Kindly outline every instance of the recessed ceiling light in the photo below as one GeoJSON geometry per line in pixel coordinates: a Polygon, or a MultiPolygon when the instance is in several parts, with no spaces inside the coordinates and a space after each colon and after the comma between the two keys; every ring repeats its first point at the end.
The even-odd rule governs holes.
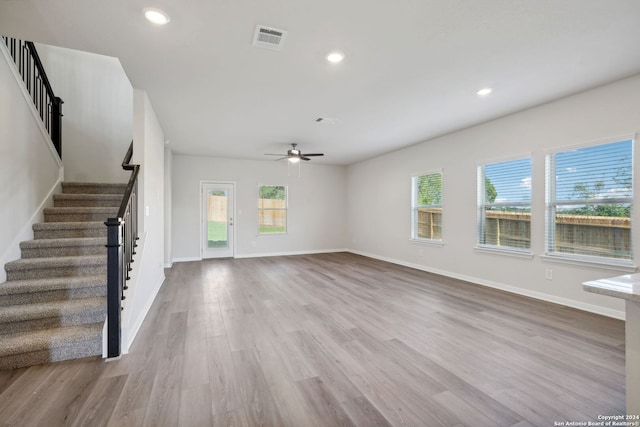
{"type": "Polygon", "coordinates": [[[478,96],[485,96],[489,95],[492,91],[492,89],[490,88],[484,88],[477,91],[477,93],[478,96]]]}
{"type": "Polygon", "coordinates": [[[335,51],[337,52],[332,52],[327,55],[326,58],[329,62],[333,63],[337,63],[341,62],[344,58],[345,57],[344,53],[335,51]]]}
{"type": "Polygon", "coordinates": [[[160,9],[154,8],[144,8],[143,11],[145,18],[152,23],[156,25],[165,25],[170,22],[170,18],[168,14],[160,9]]]}

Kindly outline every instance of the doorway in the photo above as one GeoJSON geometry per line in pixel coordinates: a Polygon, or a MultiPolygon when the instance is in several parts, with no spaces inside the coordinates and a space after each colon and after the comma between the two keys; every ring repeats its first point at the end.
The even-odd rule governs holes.
{"type": "Polygon", "coordinates": [[[201,244],[202,258],[219,258],[234,257],[234,235],[233,231],[235,206],[234,201],[235,183],[209,182],[202,182],[202,211],[201,244]]]}

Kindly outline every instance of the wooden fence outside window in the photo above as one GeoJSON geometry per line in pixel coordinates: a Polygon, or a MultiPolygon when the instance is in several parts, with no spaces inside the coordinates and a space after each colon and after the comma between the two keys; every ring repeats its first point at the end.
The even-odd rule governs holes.
{"type": "MultiPolygon", "coordinates": [[[[556,252],[619,258],[631,258],[631,218],[576,215],[572,214],[557,214],[555,238],[556,252]]],[[[492,240],[485,242],[490,245],[516,247],[529,247],[528,242],[521,236],[530,236],[531,213],[527,212],[486,211],[486,234],[492,240]]],[[[442,208],[424,208],[418,210],[418,237],[430,239],[441,239],[442,233],[442,208]]]]}

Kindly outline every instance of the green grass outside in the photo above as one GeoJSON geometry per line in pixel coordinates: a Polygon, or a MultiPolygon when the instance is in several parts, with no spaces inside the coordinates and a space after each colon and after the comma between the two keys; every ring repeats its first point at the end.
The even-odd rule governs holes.
{"type": "Polygon", "coordinates": [[[285,227],[283,226],[260,226],[259,229],[259,233],[263,234],[274,233],[282,233],[286,232],[285,227]]]}
{"type": "Polygon", "coordinates": [[[227,228],[227,224],[224,222],[208,221],[208,248],[222,248],[228,246],[227,228]]]}

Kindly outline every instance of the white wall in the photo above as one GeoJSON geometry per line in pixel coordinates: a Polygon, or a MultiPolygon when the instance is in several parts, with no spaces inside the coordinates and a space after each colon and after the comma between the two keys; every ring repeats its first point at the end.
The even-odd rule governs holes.
{"type": "Polygon", "coordinates": [[[63,99],[63,156],[66,181],[99,182],[126,182],[127,174],[121,170],[121,162],[131,142],[133,134],[133,89],[118,59],[80,51],[38,44],[37,49],[55,93],[63,99]]]}
{"type": "Polygon", "coordinates": [[[238,160],[207,157],[197,157],[173,154],[173,189],[172,193],[173,207],[173,261],[200,259],[200,181],[229,181],[236,182],[235,257],[244,257],[262,255],[285,254],[339,250],[345,248],[345,210],[346,204],[345,181],[345,167],[325,166],[305,162],[301,167],[301,177],[296,176],[288,176],[286,162],[238,160]],[[258,236],[257,194],[259,185],[288,185],[288,233],[283,235],[258,236]]]}
{"type": "MultiPolygon", "coordinates": [[[[432,140],[367,161],[349,166],[347,170],[348,218],[348,244],[354,251],[491,286],[502,288],[622,318],[624,308],[621,300],[584,292],[580,286],[583,281],[619,275],[625,273],[603,269],[555,263],[543,260],[540,256],[544,251],[544,150],[636,133],[640,128],[640,75],[432,140]],[[534,259],[520,259],[500,255],[475,252],[476,236],[476,164],[531,152],[533,160],[531,245],[534,259]],[[413,174],[443,169],[443,248],[410,243],[410,179],[413,174]],[[544,269],[552,269],[554,280],[545,280],[544,269]]],[[[633,232],[633,246],[640,252],[640,233],[633,232]]],[[[635,226],[640,226],[638,209],[633,218],[635,226]]],[[[638,181],[640,167],[636,167],[636,185],[638,181]]],[[[635,153],[635,164],[640,166],[639,157],[635,153]]],[[[494,96],[509,96],[496,92],[494,96]]]]}
{"type": "Polygon", "coordinates": [[[168,268],[172,266],[173,253],[172,248],[172,235],[171,231],[172,219],[172,167],[173,155],[172,150],[168,147],[165,148],[164,163],[164,240],[164,266],[168,268]]]}
{"type": "Polygon", "coordinates": [[[145,92],[137,89],[134,92],[134,153],[133,162],[141,165],[139,180],[139,192],[141,211],[139,226],[139,238],[137,252],[129,285],[124,303],[122,331],[123,352],[126,353],[154,300],[164,280],[164,193],[164,135],[151,104],[145,92]]]}
{"type": "Polygon", "coordinates": [[[62,165],[39,118],[34,117],[33,107],[26,101],[24,93],[6,56],[6,50],[2,44],[0,55],[0,240],[0,284],[6,280],[5,263],[20,258],[19,243],[24,240],[32,239],[33,235],[31,224],[41,221],[41,213],[62,178],[62,165]]]}

